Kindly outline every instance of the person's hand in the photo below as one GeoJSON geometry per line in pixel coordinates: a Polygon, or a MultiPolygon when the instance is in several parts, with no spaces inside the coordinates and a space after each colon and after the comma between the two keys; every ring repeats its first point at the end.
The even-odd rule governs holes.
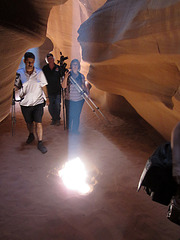
{"type": "Polygon", "coordinates": [[[68,71],[66,71],[64,77],[64,79],[68,79],[68,78],[70,74],[70,72],[68,71]]]}
{"type": "Polygon", "coordinates": [[[65,88],[63,89],[67,88],[67,81],[70,74],[71,73],[67,70],[65,73],[65,76],[64,74],[63,80],[61,84],[62,88],[65,88]]]}
{"type": "Polygon", "coordinates": [[[49,103],[49,98],[46,98],[46,105],[48,106],[50,102],[49,103]]]}

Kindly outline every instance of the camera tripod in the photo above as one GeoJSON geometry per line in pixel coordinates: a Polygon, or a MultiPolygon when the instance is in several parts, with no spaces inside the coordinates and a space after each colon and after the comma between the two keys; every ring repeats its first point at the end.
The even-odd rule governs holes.
{"type": "Polygon", "coordinates": [[[15,95],[15,88],[13,89],[12,104],[11,117],[12,131],[12,137],[14,134],[14,127],[16,123],[16,116],[15,107],[15,103],[20,101],[21,100],[16,100],[15,95]]]}
{"type": "MultiPolygon", "coordinates": [[[[79,85],[76,81],[71,75],[69,78],[71,83],[74,84],[79,93],[80,93],[85,101],[92,111],[97,117],[99,119],[100,119],[100,115],[107,123],[111,123],[109,121],[100,110],[99,108],[92,100],[87,94],[79,85]]],[[[64,61],[68,59],[68,57],[64,57],[62,54],[62,52],[60,52],[60,60],[57,61],[58,65],[59,63],[61,68],[62,68],[63,74],[64,75],[66,71],[68,71],[67,67],[66,69],[67,64],[64,61]]],[[[63,106],[63,115],[64,129],[64,131],[66,127],[65,125],[66,121],[65,114],[65,91],[66,90],[62,89],[61,96],[62,96],[63,106]]]]}
{"type": "Polygon", "coordinates": [[[61,89],[61,94],[63,105],[63,119],[64,131],[66,128],[66,118],[65,115],[66,117],[65,112],[65,91],[62,87],[61,89]]]}
{"type": "MultiPolygon", "coordinates": [[[[104,115],[99,108],[92,100],[88,95],[80,86],[72,76],[70,76],[69,79],[70,81],[75,87],[80,94],[82,96],[86,103],[89,107],[99,120],[102,120],[101,117],[106,121],[106,123],[110,124],[110,122],[104,115]]],[[[65,91],[62,87],[62,94],[63,110],[63,115],[64,131],[66,128],[66,122],[65,105],[65,91]]]]}
{"type": "Polygon", "coordinates": [[[100,110],[99,108],[92,100],[88,95],[80,86],[72,76],[69,77],[71,83],[74,84],[74,85],[78,91],[82,96],[85,101],[92,111],[96,116],[97,118],[101,120],[100,116],[104,118],[103,119],[108,123],[110,123],[109,121],[100,110]]]}

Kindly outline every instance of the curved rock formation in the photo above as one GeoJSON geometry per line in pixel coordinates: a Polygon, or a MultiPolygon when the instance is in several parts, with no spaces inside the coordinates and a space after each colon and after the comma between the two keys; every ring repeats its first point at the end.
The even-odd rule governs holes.
{"type": "Polygon", "coordinates": [[[68,0],[47,0],[27,1],[21,0],[17,1],[9,0],[0,0],[0,40],[1,42],[0,49],[1,56],[0,65],[0,122],[8,115],[12,99],[12,93],[16,71],[20,63],[21,59],[27,49],[34,47],[41,46],[44,41],[46,36],[46,32],[47,24],[49,13],[54,4],[63,4],[68,0]]]}
{"type": "MultiPolygon", "coordinates": [[[[1,33],[0,38],[1,42],[0,51],[1,55],[0,82],[0,122],[8,115],[11,102],[13,85],[16,71],[23,56],[26,50],[33,47],[38,47],[44,43],[46,36],[52,41],[40,50],[40,56],[43,60],[46,51],[52,51],[58,60],[60,50],[65,56],[69,56],[69,60],[75,57],[81,59],[81,46],[83,60],[91,64],[88,75],[88,80],[94,84],[98,90],[95,94],[100,99],[107,102],[120,101],[118,96],[123,96],[134,108],[139,114],[166,138],[169,139],[173,126],[178,122],[180,117],[179,108],[179,83],[180,79],[179,68],[179,27],[180,23],[179,12],[180,3],[176,0],[162,0],[158,1],[150,0],[142,0],[138,1],[128,0],[107,0],[93,1],[83,0],[50,0],[24,1],[2,0],[0,3],[0,29],[1,33]]],[[[82,71],[87,71],[89,65],[83,64],[82,71]]],[[[42,66],[44,61],[40,61],[42,66]]]]}
{"type": "MultiPolygon", "coordinates": [[[[74,0],[72,1],[67,1],[67,3],[62,5],[54,6],[50,13],[47,28],[47,35],[49,39],[53,42],[54,46],[53,53],[58,60],[59,56],[59,51],[61,51],[64,55],[69,57],[68,64],[74,58],[78,58],[81,62],[81,50],[79,42],[77,41],[78,35],[78,30],[80,26],[84,21],[88,19],[91,14],[99,7],[104,4],[105,0],[98,0],[100,1],[94,0],[90,1],[86,0],[74,0]]],[[[87,69],[86,72],[87,74],[87,69]]]]}
{"type": "Polygon", "coordinates": [[[135,1],[131,0],[125,1],[113,0],[115,1],[108,1],[85,22],[81,26],[79,30],[79,39],[82,49],[82,55],[84,60],[91,63],[88,79],[101,90],[111,93],[124,96],[140,115],[161,133],[165,138],[169,139],[172,128],[180,118],[179,105],[179,85],[180,81],[179,64],[179,55],[180,49],[178,45],[180,37],[179,24],[180,26],[179,9],[180,5],[179,1],[135,1]]]}

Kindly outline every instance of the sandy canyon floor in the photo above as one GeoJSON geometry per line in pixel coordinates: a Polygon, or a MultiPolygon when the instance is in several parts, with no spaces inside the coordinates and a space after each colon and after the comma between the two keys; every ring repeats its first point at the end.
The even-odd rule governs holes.
{"type": "Polygon", "coordinates": [[[44,143],[48,150],[47,154],[43,154],[37,150],[36,141],[29,145],[24,144],[28,135],[25,124],[17,102],[16,105],[16,124],[12,137],[11,115],[0,124],[0,146],[1,150],[0,171],[0,240],[133,240],[180,240],[180,228],[166,219],[167,207],[152,201],[150,197],[142,190],[137,194],[136,190],[140,175],[148,158],[160,143],[166,141],[141,118],[137,116],[127,118],[114,116],[101,109],[112,124],[105,124],[99,120],[85,103],[83,109],[80,127],[80,135],[70,135],[64,129],[63,124],[56,126],[50,125],[50,116],[46,106],[43,119],[44,135],[44,143]],[[65,188],[57,173],[67,159],[72,159],[78,155],[84,163],[90,176],[95,178],[96,182],[91,193],[84,196],[65,188]]]}

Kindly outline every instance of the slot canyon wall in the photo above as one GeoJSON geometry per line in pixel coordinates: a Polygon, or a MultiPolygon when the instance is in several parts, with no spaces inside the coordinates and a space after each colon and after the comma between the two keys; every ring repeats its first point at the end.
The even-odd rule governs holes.
{"type": "Polygon", "coordinates": [[[0,61],[0,123],[9,113],[12,100],[13,87],[17,69],[24,54],[28,49],[42,45],[45,40],[46,36],[47,22],[50,11],[54,5],[59,4],[63,4],[68,0],[49,0],[45,1],[39,0],[34,1],[22,0],[15,1],[11,0],[1,0],[0,3],[0,53],[1,56],[0,61]]]}
{"type": "Polygon", "coordinates": [[[11,103],[13,85],[16,71],[23,56],[26,50],[33,47],[40,47],[40,58],[44,59],[45,55],[48,51],[52,51],[58,60],[60,50],[64,55],[69,57],[68,64],[71,58],[78,58],[82,60],[82,72],[86,74],[88,79],[94,86],[92,93],[93,97],[100,99],[103,104],[111,110],[111,108],[115,109],[115,105],[123,107],[124,98],[136,111],[143,118],[167,139],[169,140],[172,129],[180,118],[180,94],[179,90],[180,78],[180,74],[179,70],[180,64],[180,1],[174,0],[140,0],[136,1],[132,0],[113,0],[109,1],[101,0],[47,0],[25,1],[1,0],[0,5],[0,9],[1,13],[0,18],[0,38],[1,42],[0,49],[1,56],[0,69],[0,122],[9,114],[11,103]],[[46,44],[47,37],[52,44],[46,44]]]}

